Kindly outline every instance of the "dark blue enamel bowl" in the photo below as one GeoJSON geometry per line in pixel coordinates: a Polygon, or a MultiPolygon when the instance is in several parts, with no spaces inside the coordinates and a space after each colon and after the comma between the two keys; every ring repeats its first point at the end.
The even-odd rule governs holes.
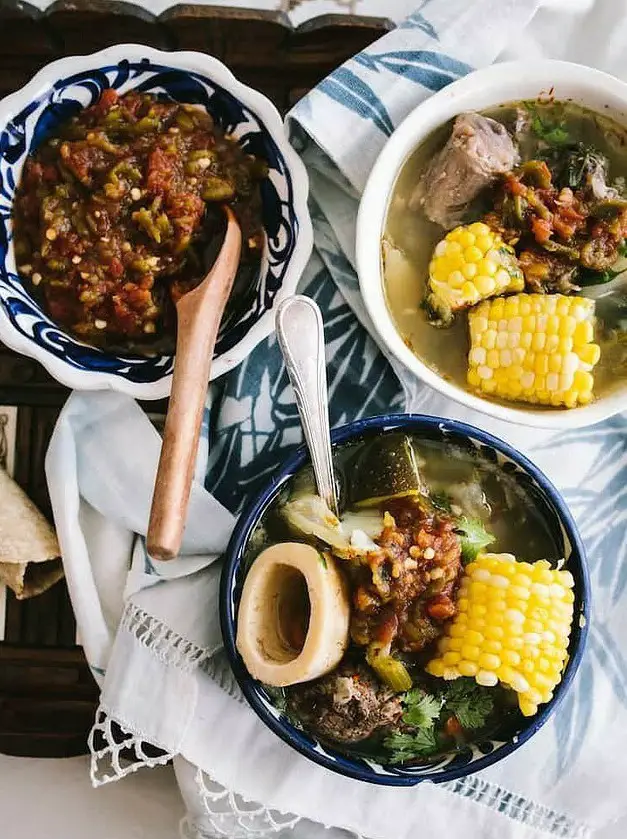
{"type": "Polygon", "coordinates": [[[533,717],[520,723],[520,727],[506,740],[486,740],[448,754],[428,764],[400,767],[384,766],[372,760],[347,756],[298,728],[273,704],[264,686],[249,675],[236,648],[237,613],[244,577],[242,560],[249,538],[264,512],[287,482],[309,459],[304,446],[294,452],[268,484],[248,505],[239,519],[229,544],[221,578],[220,613],[224,644],[235,676],[248,702],[264,723],[285,742],[315,763],[350,778],[382,785],[411,786],[424,780],[439,783],[456,779],[488,767],[515,751],[538,731],[561,704],[580,663],[586,639],[590,606],[590,587],[583,543],[570,513],[559,492],[536,466],[506,443],[487,433],[465,423],[420,415],[396,414],[360,420],[338,428],[331,433],[334,445],[391,431],[405,430],[421,437],[458,443],[493,461],[518,481],[527,494],[531,494],[537,507],[543,514],[575,580],[574,618],[569,647],[569,657],[560,685],[556,688],[553,699],[533,717]]]}

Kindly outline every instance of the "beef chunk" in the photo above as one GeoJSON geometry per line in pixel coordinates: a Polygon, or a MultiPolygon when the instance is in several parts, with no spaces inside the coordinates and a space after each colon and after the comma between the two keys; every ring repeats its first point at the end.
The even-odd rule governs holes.
{"type": "Polygon", "coordinates": [[[422,208],[429,219],[447,229],[451,229],[461,222],[469,205],[485,187],[489,186],[497,177],[511,170],[518,162],[518,154],[513,142],[506,129],[501,123],[476,113],[465,113],[456,118],[451,135],[445,146],[432,160],[423,175],[409,202],[410,208],[415,209],[422,208]]]}
{"type": "Polygon", "coordinates": [[[313,682],[295,686],[289,689],[287,708],[309,728],[324,738],[343,743],[354,743],[368,738],[378,729],[394,725],[401,718],[402,708],[400,700],[390,690],[379,683],[370,669],[361,664],[343,662],[335,671],[313,682]]]}

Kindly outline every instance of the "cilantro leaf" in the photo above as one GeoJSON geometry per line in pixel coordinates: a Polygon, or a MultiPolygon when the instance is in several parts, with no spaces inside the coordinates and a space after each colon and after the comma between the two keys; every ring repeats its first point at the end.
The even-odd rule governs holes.
{"type": "Polygon", "coordinates": [[[563,145],[568,143],[570,138],[568,132],[565,128],[563,123],[560,124],[552,128],[544,133],[544,137],[545,141],[552,145],[563,145]]]}
{"type": "Polygon", "coordinates": [[[436,752],[438,747],[434,721],[439,717],[443,702],[441,697],[436,697],[419,688],[415,688],[406,692],[402,697],[404,708],[402,720],[405,727],[412,727],[415,731],[391,732],[382,743],[389,753],[388,759],[390,763],[402,763],[415,758],[428,756],[436,752]]]}
{"type": "Polygon", "coordinates": [[[432,727],[434,720],[439,716],[442,705],[442,700],[431,695],[425,692],[418,687],[407,692],[402,698],[405,709],[403,715],[403,720],[406,724],[414,727],[420,729],[432,727]]]}
{"type": "Polygon", "coordinates": [[[464,563],[468,563],[474,560],[481,550],[495,541],[495,537],[486,530],[482,522],[478,519],[472,519],[463,515],[457,523],[456,529],[459,535],[462,549],[462,559],[464,563]]]}
{"type": "Polygon", "coordinates": [[[531,124],[531,128],[534,134],[538,136],[542,137],[544,132],[544,125],[540,117],[536,114],[533,118],[531,124]]]}
{"type": "Polygon", "coordinates": [[[456,716],[461,726],[466,730],[478,729],[485,725],[487,719],[494,707],[494,699],[490,688],[483,688],[470,679],[459,678],[449,683],[444,693],[445,708],[456,716]]]}
{"type": "Polygon", "coordinates": [[[403,733],[391,733],[385,739],[383,745],[390,752],[389,763],[402,763],[415,758],[428,756],[437,751],[437,742],[433,728],[424,728],[418,730],[415,734],[403,733]]]}
{"type": "Polygon", "coordinates": [[[532,113],[531,129],[534,134],[550,145],[557,146],[567,145],[570,141],[570,137],[565,125],[565,121],[561,120],[556,123],[551,120],[542,118],[539,114],[536,106],[531,103],[527,103],[528,110],[532,113]]]}

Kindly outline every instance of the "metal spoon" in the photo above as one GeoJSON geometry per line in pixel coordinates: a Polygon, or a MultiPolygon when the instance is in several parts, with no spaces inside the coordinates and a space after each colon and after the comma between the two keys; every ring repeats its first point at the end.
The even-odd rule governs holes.
{"type": "Polygon", "coordinates": [[[339,515],[339,509],[333,467],[329,423],[328,399],[325,364],[323,323],[320,310],[316,303],[308,297],[298,295],[288,298],[279,305],[276,316],[276,330],[279,343],[285,362],[288,375],[293,388],[306,442],[310,452],[318,493],[335,515],[339,515]]]}

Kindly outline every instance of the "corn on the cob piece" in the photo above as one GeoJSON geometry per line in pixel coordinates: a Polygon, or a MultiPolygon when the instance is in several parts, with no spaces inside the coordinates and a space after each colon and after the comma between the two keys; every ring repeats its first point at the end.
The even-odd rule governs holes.
{"type": "Polygon", "coordinates": [[[429,292],[427,296],[427,304],[439,322],[445,324],[450,321],[454,312],[467,308],[486,298],[506,292],[522,291],[524,287],[524,278],[513,249],[504,243],[499,234],[494,232],[485,223],[477,222],[467,226],[460,226],[451,231],[436,246],[429,268],[429,292]]]}
{"type": "Polygon", "coordinates": [[[457,596],[457,614],[447,626],[446,634],[439,642],[439,655],[430,661],[425,670],[435,676],[452,679],[462,676],[473,677],[480,685],[493,686],[500,682],[517,691],[520,710],[526,717],[536,714],[539,704],[550,701],[554,688],[560,683],[567,656],[567,650],[573,614],[573,578],[569,571],[552,569],[547,561],[539,561],[532,564],[518,561],[511,554],[493,554],[485,553],[467,566],[457,596]]]}
{"type": "Polygon", "coordinates": [[[482,302],[469,313],[470,340],[469,365],[467,379],[469,385],[485,394],[491,394],[505,399],[571,408],[591,401],[593,397],[593,369],[600,357],[600,347],[594,343],[594,301],[581,297],[558,295],[519,294],[505,298],[482,302]]]}

